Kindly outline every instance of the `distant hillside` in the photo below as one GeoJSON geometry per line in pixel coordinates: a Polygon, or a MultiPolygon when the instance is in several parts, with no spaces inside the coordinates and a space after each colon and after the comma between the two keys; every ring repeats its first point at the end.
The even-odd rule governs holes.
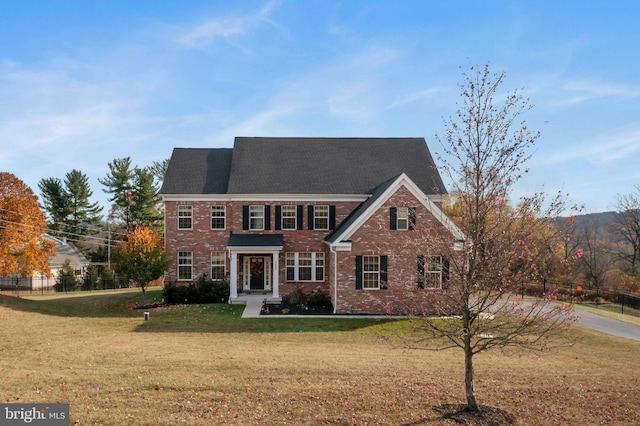
{"type": "MultiPolygon", "coordinates": [[[[587,226],[593,230],[597,230],[599,237],[612,241],[618,241],[622,238],[614,232],[617,212],[613,211],[608,212],[592,213],[574,216],[576,232],[580,235],[579,229],[583,229],[587,226]]],[[[558,217],[554,223],[558,226],[564,224],[568,217],[558,217]]]]}

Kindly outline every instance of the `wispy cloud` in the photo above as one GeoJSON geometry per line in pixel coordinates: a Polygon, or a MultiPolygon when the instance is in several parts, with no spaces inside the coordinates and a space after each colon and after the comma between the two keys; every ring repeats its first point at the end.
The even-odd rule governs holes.
{"type": "Polygon", "coordinates": [[[572,162],[577,161],[584,161],[591,164],[597,164],[610,163],[631,157],[636,156],[640,153],[640,126],[628,126],[614,130],[610,133],[605,134],[601,134],[590,140],[582,142],[578,145],[574,144],[546,157],[544,164],[555,164],[572,162]]]}
{"type": "Polygon", "coordinates": [[[560,99],[551,102],[551,105],[560,106],[571,106],[592,100],[608,97],[631,98],[640,97],[640,86],[630,85],[626,86],[622,85],[605,84],[589,81],[580,81],[567,83],[561,86],[564,96],[560,99]]]}
{"type": "Polygon", "coordinates": [[[426,101],[432,98],[435,95],[446,91],[449,89],[442,87],[435,87],[427,89],[410,93],[403,96],[394,100],[388,107],[390,109],[402,106],[416,102],[426,101]]]}
{"type": "Polygon", "coordinates": [[[250,49],[245,47],[239,43],[238,38],[249,35],[253,31],[265,24],[277,26],[271,17],[272,11],[279,5],[280,1],[270,1],[259,10],[248,15],[234,18],[221,18],[208,21],[198,25],[194,28],[188,30],[178,38],[178,42],[183,45],[190,48],[203,48],[221,39],[247,53],[251,53],[250,49]]]}

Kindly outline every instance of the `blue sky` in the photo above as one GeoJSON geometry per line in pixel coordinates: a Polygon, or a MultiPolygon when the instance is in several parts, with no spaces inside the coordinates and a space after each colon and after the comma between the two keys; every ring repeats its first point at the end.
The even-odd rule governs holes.
{"type": "Polygon", "coordinates": [[[0,3],[0,170],[14,173],[38,193],[37,182],[44,177],[61,177],[74,168],[88,174],[95,199],[106,205],[106,197],[97,179],[105,177],[111,160],[127,156],[142,167],[169,157],[173,147],[231,147],[234,136],[425,137],[434,155],[442,150],[434,136],[444,134],[443,119],[456,114],[462,68],[489,63],[493,71],[506,71],[505,91],[521,87],[536,107],[525,116],[529,128],[542,131],[525,180],[520,181],[513,196],[539,190],[563,191],[588,212],[613,210],[617,194],[629,194],[640,181],[640,33],[637,29],[639,1],[353,1],[276,0],[232,2],[226,1],[4,1],[0,3]]]}

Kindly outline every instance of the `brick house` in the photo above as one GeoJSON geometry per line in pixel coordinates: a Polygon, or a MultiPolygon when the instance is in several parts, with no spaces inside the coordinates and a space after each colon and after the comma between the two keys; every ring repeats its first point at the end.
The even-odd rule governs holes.
{"type": "Polygon", "coordinates": [[[437,294],[448,284],[448,255],[464,236],[440,210],[441,198],[446,191],[424,138],[294,138],[236,137],[233,148],[211,149],[174,148],[161,191],[165,212],[165,242],[168,255],[174,261],[165,278],[166,283],[187,284],[202,276],[229,280],[231,301],[240,300],[247,294],[259,293],[275,300],[300,287],[307,292],[322,290],[330,296],[335,313],[362,313],[381,314],[405,309],[409,301],[426,292],[437,294]]]}

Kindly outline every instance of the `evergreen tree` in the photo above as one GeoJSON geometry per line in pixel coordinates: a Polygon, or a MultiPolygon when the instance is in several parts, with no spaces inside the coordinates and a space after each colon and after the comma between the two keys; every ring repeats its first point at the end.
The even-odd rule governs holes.
{"type": "Polygon", "coordinates": [[[71,227],[68,232],[78,235],[87,235],[89,232],[86,225],[98,225],[103,217],[100,214],[102,208],[97,202],[91,203],[88,199],[94,194],[90,189],[87,176],[79,171],[75,169],[66,174],[65,185],[66,192],[70,203],[71,213],[69,223],[71,227]]]}
{"type": "Polygon", "coordinates": [[[127,229],[131,228],[134,222],[131,210],[133,204],[132,193],[134,189],[133,185],[135,173],[134,168],[132,168],[130,156],[125,158],[115,159],[112,162],[108,163],[109,171],[105,179],[99,179],[99,182],[106,187],[103,191],[108,194],[113,195],[108,199],[113,203],[110,211],[109,218],[121,221],[127,229]]]}
{"type": "Polygon", "coordinates": [[[132,194],[132,198],[133,202],[131,208],[131,213],[136,225],[145,226],[150,227],[154,229],[161,225],[162,219],[160,207],[161,201],[158,195],[159,189],[155,183],[154,174],[151,169],[145,168],[136,168],[134,179],[134,190],[132,194]]]}
{"type": "Polygon", "coordinates": [[[42,203],[40,207],[45,211],[48,217],[47,227],[55,234],[62,235],[61,233],[66,231],[65,226],[69,217],[72,212],[71,201],[69,195],[65,190],[61,181],[59,178],[48,178],[40,180],[38,184],[41,194],[42,203]]]}

